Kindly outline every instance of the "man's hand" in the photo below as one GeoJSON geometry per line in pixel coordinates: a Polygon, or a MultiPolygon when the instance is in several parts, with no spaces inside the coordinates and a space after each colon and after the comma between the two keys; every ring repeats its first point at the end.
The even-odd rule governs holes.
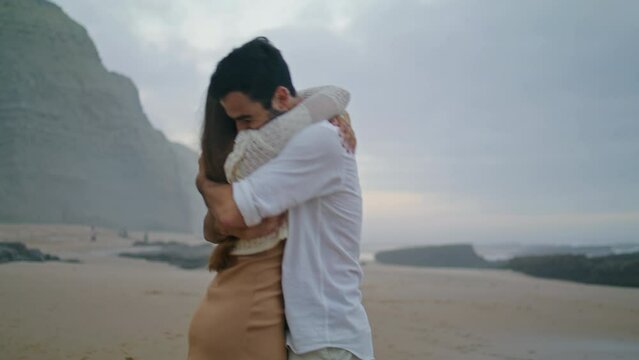
{"type": "Polygon", "coordinates": [[[205,240],[214,244],[218,244],[225,240],[227,236],[223,234],[217,227],[217,223],[210,211],[207,211],[206,215],[204,219],[203,228],[203,235],[205,240]]]}
{"type": "Polygon", "coordinates": [[[208,204],[204,195],[203,189],[205,184],[207,180],[206,175],[203,155],[201,154],[198,160],[198,172],[196,177],[195,182],[196,187],[200,193],[203,197],[206,204],[208,208],[208,204]]]}
{"type": "Polygon", "coordinates": [[[202,196],[206,206],[220,226],[224,228],[245,228],[246,224],[233,198],[233,194],[231,185],[224,183],[218,183],[211,181],[206,177],[203,156],[199,157],[199,170],[195,182],[196,187],[202,196]]]}
{"type": "Polygon", "coordinates": [[[245,240],[253,239],[265,236],[275,232],[281,227],[286,218],[287,214],[283,214],[274,217],[266,218],[259,224],[255,226],[246,228],[223,228],[220,223],[216,221],[213,215],[208,211],[204,220],[204,238],[211,243],[217,244],[229,236],[233,236],[245,240]]]}
{"type": "Polygon", "coordinates": [[[357,141],[353,130],[351,125],[350,118],[348,112],[342,114],[329,120],[329,122],[340,129],[340,136],[342,139],[342,146],[350,153],[354,153],[356,148],[357,141]]]}

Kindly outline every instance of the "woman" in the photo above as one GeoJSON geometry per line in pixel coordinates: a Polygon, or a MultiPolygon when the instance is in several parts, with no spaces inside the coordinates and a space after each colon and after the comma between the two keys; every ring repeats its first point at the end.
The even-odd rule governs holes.
{"type": "MultiPolygon", "coordinates": [[[[282,291],[281,286],[281,262],[286,233],[286,225],[283,217],[266,220],[262,225],[239,234],[239,239],[212,233],[204,235],[209,240],[221,243],[211,256],[209,267],[219,272],[210,284],[204,298],[193,316],[189,331],[189,360],[220,359],[262,359],[285,360],[286,356],[282,291]]],[[[311,89],[299,93],[303,101],[288,112],[279,116],[257,130],[237,131],[234,121],[227,116],[219,101],[211,96],[209,86],[202,139],[201,171],[210,180],[217,182],[238,181],[277,155],[292,136],[313,122],[335,117],[343,112],[349,100],[349,94],[345,90],[330,86],[311,89]]],[[[210,224],[215,221],[209,213],[204,221],[210,224]]]]}

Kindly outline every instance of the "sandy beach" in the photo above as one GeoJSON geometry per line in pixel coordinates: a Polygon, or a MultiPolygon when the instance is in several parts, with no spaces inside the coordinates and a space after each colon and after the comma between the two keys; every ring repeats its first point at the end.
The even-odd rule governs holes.
{"type": "MultiPolygon", "coordinates": [[[[597,286],[534,278],[503,270],[472,270],[395,267],[369,263],[365,265],[364,300],[372,325],[377,359],[513,359],[639,359],[639,289],[597,286]]],[[[17,262],[0,265],[0,352],[2,359],[76,359],[80,360],[117,359],[186,359],[188,326],[190,318],[213,275],[204,270],[185,270],[166,264],[115,256],[143,237],[141,233],[129,232],[129,239],[118,238],[117,231],[98,229],[98,241],[90,243],[88,227],[60,225],[0,225],[0,241],[18,241],[65,259],[76,258],[82,263],[49,262],[43,263],[17,262]]],[[[149,233],[150,240],[171,240],[194,244],[203,243],[197,236],[149,233]]]]}

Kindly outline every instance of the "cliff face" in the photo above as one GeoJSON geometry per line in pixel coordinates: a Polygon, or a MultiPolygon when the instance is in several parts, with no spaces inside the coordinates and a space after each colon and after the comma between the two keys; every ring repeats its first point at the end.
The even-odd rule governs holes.
{"type": "Polygon", "coordinates": [[[190,231],[197,229],[203,215],[203,206],[193,185],[197,164],[196,153],[167,141],[163,134],[153,128],[144,114],[135,85],[126,77],[107,71],[102,64],[96,49],[84,28],[71,19],[57,6],[42,0],[0,0],[0,156],[0,222],[31,222],[88,224],[135,229],[190,231]]]}

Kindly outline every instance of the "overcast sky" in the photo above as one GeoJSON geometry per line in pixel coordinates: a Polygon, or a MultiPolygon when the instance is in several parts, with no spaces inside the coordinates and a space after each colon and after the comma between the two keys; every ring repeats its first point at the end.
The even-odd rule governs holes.
{"type": "Polygon", "coordinates": [[[290,66],[296,88],[335,83],[348,89],[352,96],[350,111],[359,142],[358,157],[365,204],[364,242],[369,246],[444,243],[460,241],[485,242],[588,243],[639,242],[639,1],[511,1],[271,0],[263,2],[240,0],[55,0],[71,17],[85,26],[96,44],[106,68],[130,76],[139,88],[142,103],[151,122],[172,140],[197,149],[206,86],[217,61],[229,51],[256,36],[266,35],[283,53],[290,66]]]}

